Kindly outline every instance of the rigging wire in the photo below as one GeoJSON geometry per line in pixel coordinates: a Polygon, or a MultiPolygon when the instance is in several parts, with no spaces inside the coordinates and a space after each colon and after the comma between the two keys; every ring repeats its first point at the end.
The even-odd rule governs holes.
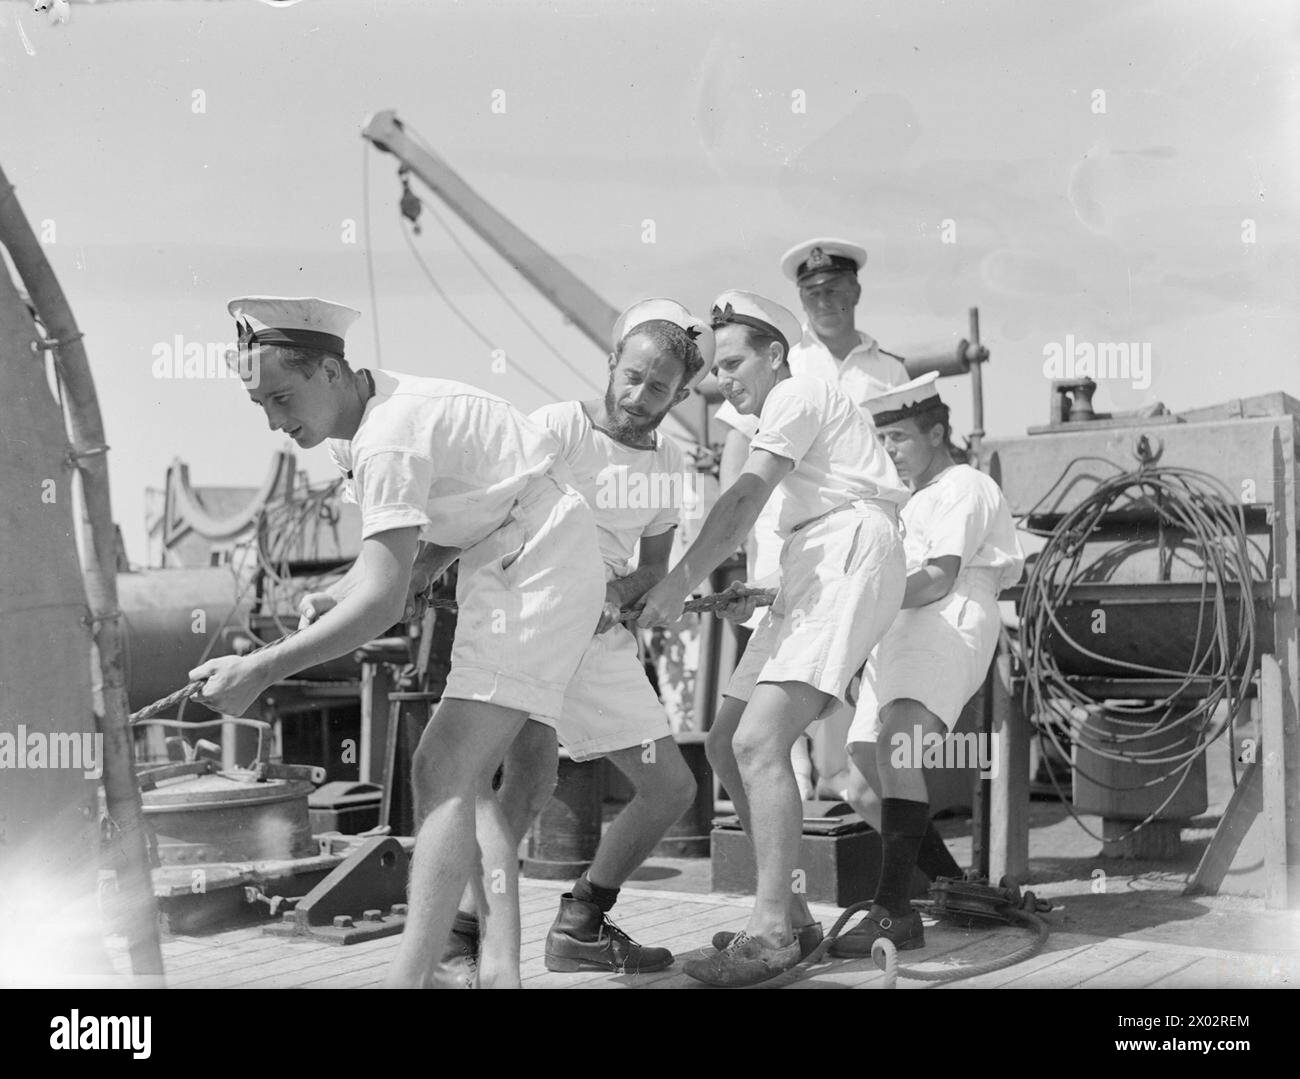
{"type": "MultiPolygon", "coordinates": [[[[452,312],[484,345],[491,352],[497,351],[497,346],[478,326],[451,298],[432,272],[414,242],[409,223],[403,218],[401,222],[402,233],[409,249],[433,290],[452,312]]],[[[559,400],[560,396],[535,377],[523,365],[515,365],[513,370],[524,377],[545,394],[552,401],[559,400]]]]}
{"type": "Polygon", "coordinates": [[[374,267],[370,214],[370,146],[363,140],[362,147],[362,173],[364,245],[368,287],[374,340],[375,367],[382,368],[382,362],[378,306],[374,267]]]}
{"type": "Polygon", "coordinates": [[[460,250],[465,257],[503,302],[556,358],[588,387],[597,392],[603,392],[603,387],[599,386],[585,373],[562,354],[511,298],[475,257],[434,206],[427,204],[424,208],[430,213],[460,250]]]}

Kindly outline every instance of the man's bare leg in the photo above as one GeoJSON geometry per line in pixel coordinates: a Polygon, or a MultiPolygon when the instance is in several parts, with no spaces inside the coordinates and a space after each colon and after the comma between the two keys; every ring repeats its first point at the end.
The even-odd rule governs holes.
{"type": "MultiPolygon", "coordinates": [[[[425,815],[417,836],[408,892],[409,917],[398,951],[385,983],[390,987],[426,987],[441,956],[456,912],[456,904],[479,861],[476,837],[476,800],[524,722],[526,713],[483,702],[444,698],[426,728],[416,751],[413,772],[417,812],[425,815]]],[[[513,881],[517,902],[517,877],[513,881]]]]}
{"type": "MultiPolygon", "coordinates": [[[[499,804],[513,838],[513,851],[517,849],[528,829],[553,794],[557,779],[558,745],[553,728],[535,720],[528,720],[507,751],[503,764],[503,778],[498,791],[491,791],[489,776],[488,792],[499,804]]],[[[480,914],[476,882],[471,881],[466,887],[459,909],[468,914],[480,914]]],[[[485,864],[483,886],[486,891],[491,889],[490,872],[485,864]]]]}
{"type": "Polygon", "coordinates": [[[800,895],[794,887],[801,833],[802,805],[789,753],[793,744],[831,699],[828,695],[801,682],[763,683],[757,684],[737,730],[733,746],[750,806],[753,840],[758,871],[755,905],[748,928],[749,934],[776,948],[790,944],[792,938],[791,921],[792,895],[800,895]]]}
{"type": "MultiPolygon", "coordinates": [[[[915,756],[909,752],[897,755],[881,747],[903,746],[924,744],[926,738],[941,737],[946,733],[944,725],[917,700],[902,698],[890,701],[880,708],[880,727],[875,753],[876,781],[868,785],[880,795],[881,870],[871,909],[858,924],[831,944],[831,955],[844,958],[868,956],[876,940],[887,937],[900,950],[925,946],[921,918],[910,902],[912,882],[927,834],[937,836],[929,822],[929,804],[925,769],[910,766],[915,756]]],[[[860,753],[858,767],[870,763],[860,753]]]]}
{"type": "Polygon", "coordinates": [[[629,973],[643,973],[668,968],[675,959],[668,949],[644,946],[610,925],[608,915],[617,902],[619,890],[671,826],[690,807],[697,785],[673,737],[668,736],[610,753],[608,757],[630,781],[636,794],[605,830],[589,869],[560,900],[558,915],[547,934],[544,960],[549,971],[569,972],[598,969],[629,973]]]}
{"type": "Polygon", "coordinates": [[[607,889],[618,889],[649,855],[665,833],[688,809],[696,793],[696,782],[672,736],[665,736],[644,747],[636,746],[612,752],[607,757],[633,785],[635,796],[607,827],[586,876],[594,884],[607,889]]]}
{"type": "Polygon", "coordinates": [[[849,744],[849,774],[847,790],[847,799],[859,816],[879,834],[881,826],[881,805],[876,760],[876,743],[854,742],[849,744]]]}
{"type": "MultiPolygon", "coordinates": [[[[750,806],[735,753],[734,740],[748,703],[725,695],[706,738],[706,754],[713,770],[732,799],[733,806],[747,835],[754,840],[750,816],[750,806]]],[[[803,894],[789,889],[790,918],[792,926],[806,926],[816,921],[803,894]]]]}

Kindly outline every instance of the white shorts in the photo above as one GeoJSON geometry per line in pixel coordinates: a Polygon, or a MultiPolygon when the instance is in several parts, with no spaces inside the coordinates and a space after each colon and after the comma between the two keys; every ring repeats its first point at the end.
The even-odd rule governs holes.
{"type": "Polygon", "coordinates": [[[591,639],[565,695],[556,731],[559,740],[574,760],[587,760],[618,750],[649,743],[672,735],[668,719],[639,659],[635,637],[626,626],[619,625],[591,639]]]}
{"type": "Polygon", "coordinates": [[[952,732],[964,707],[985,680],[997,646],[1001,624],[994,587],[964,573],[947,597],[925,606],[901,611],[864,668],[857,706],[847,742],[876,742],[880,727],[880,709],[892,701],[905,698],[918,701],[952,732]]]}
{"type": "Polygon", "coordinates": [[[603,567],[593,515],[578,491],[548,475],[530,488],[501,527],[460,555],[457,589],[458,619],[444,697],[486,702],[523,711],[553,727],[561,713],[566,689],[590,641],[601,612],[605,592],[603,567]]]}
{"type": "Polygon", "coordinates": [[[758,682],[800,681],[836,698],[828,710],[845,702],[845,690],[897,614],[904,594],[906,578],[905,556],[893,505],[862,500],[799,528],[786,540],[781,557],[781,578],[776,598],[750,640],[724,694],[747,702],[758,682]]]}

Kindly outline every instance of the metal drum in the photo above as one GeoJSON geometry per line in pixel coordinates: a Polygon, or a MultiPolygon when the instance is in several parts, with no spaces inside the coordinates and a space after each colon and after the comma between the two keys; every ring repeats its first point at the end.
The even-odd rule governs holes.
{"type": "Polygon", "coordinates": [[[276,860],[308,857],[316,853],[310,826],[308,796],[315,788],[310,781],[294,779],[271,779],[260,782],[247,781],[227,774],[186,775],[158,781],[156,788],[142,792],[144,817],[155,842],[160,865],[276,860]]]}
{"type": "Polygon", "coordinates": [[[573,880],[586,871],[595,855],[602,834],[603,772],[601,760],[574,762],[562,748],[559,754],[557,786],[551,799],[538,817],[526,838],[526,852],[521,869],[522,876],[538,879],[573,880]]]}

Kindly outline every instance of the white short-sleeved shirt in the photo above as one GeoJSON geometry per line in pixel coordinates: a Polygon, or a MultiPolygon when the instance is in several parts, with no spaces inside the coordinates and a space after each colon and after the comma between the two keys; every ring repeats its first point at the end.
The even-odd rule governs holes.
{"type": "Polygon", "coordinates": [[[420,540],[465,550],[496,530],[508,517],[514,504],[558,465],[559,448],[554,438],[502,398],[461,382],[372,370],[376,391],[366,405],[359,428],[351,440],[327,439],[327,449],[346,478],[344,500],[358,502],[362,511],[362,539],[390,529],[417,525],[420,540]]]}
{"type": "Polygon", "coordinates": [[[932,482],[917,490],[901,511],[908,573],[916,572],[928,559],[955,555],[961,558],[961,573],[985,578],[995,594],[1018,580],[1024,565],[1024,555],[1008,504],[995,480],[967,464],[955,464],[941,472],[932,482]]]}
{"type": "MultiPolygon", "coordinates": [[[[840,362],[809,326],[805,326],[800,342],[791,346],[787,361],[792,375],[807,375],[823,379],[836,385],[858,408],[865,409],[867,400],[909,380],[904,364],[898,359],[883,352],[872,337],[859,330],[860,343],[840,362]]],[[[727,401],[723,401],[713,418],[752,439],[759,426],[758,416],[741,414],[727,401]]]]}
{"type": "Polygon", "coordinates": [[[794,469],[781,481],[782,503],[777,528],[783,539],[797,526],[856,499],[874,499],[902,505],[910,495],[876,435],[872,421],[830,382],[810,376],[794,376],[777,383],[765,400],[760,417],[760,428],[751,443],[751,450],[762,449],[793,461],[794,469]]]}
{"type": "Polygon", "coordinates": [[[615,577],[628,573],[641,539],[661,535],[678,525],[687,481],[685,459],[679,448],[661,433],[656,433],[655,449],[638,449],[622,444],[596,428],[580,402],[572,401],[542,406],[528,417],[555,437],[577,488],[591,507],[597,526],[598,542],[605,565],[615,577]]]}

